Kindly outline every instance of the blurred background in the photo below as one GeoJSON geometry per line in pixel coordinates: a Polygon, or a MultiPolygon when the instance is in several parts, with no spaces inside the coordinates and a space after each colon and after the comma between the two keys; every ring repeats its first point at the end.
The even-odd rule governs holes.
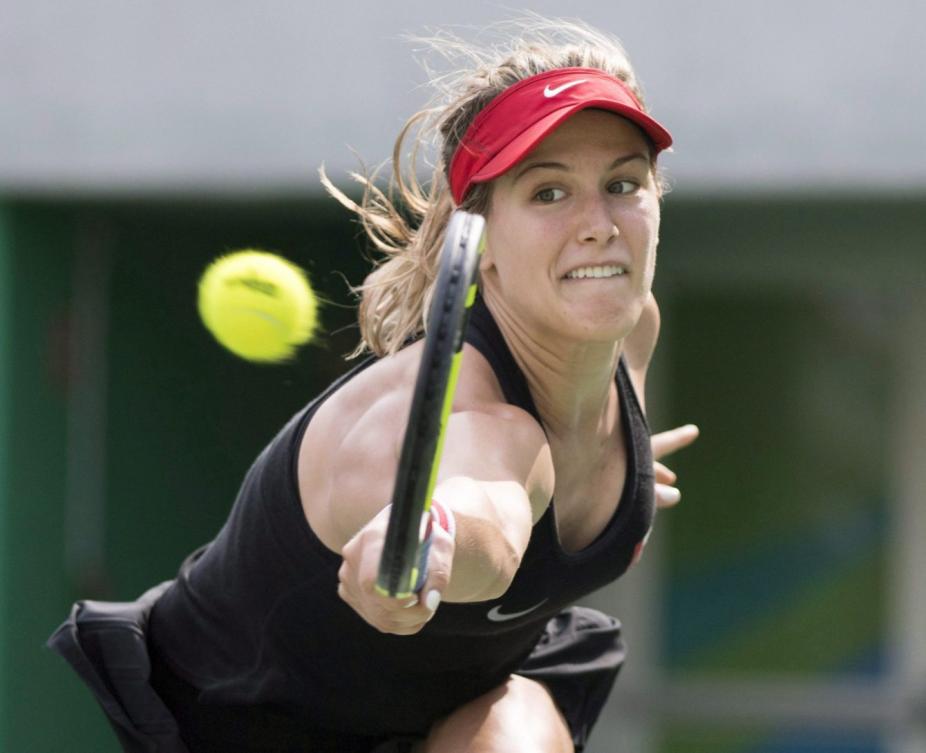
{"type": "MultiPolygon", "coordinates": [[[[699,3],[535,0],[532,11],[578,17],[622,38],[646,87],[650,108],[676,135],[676,150],[661,160],[675,187],[665,200],[656,291],[665,323],[647,394],[654,430],[694,421],[703,431],[698,444],[668,462],[680,476],[683,504],[661,513],[647,556],[623,581],[587,601],[622,618],[630,657],[588,753],[925,753],[926,743],[926,148],[926,5],[916,0],[709,0],[699,3]]],[[[372,165],[386,158],[403,120],[426,102],[425,74],[404,34],[453,25],[464,38],[520,9],[484,2],[343,3],[217,0],[147,2],[6,0],[0,3],[0,672],[0,751],[115,753],[117,744],[88,691],[43,644],[77,598],[129,599],[174,574],[180,559],[219,528],[249,463],[287,418],[341,371],[357,337],[347,283],[359,283],[368,267],[358,226],[320,190],[316,171],[323,160],[340,186],[359,155],[372,165]],[[324,335],[288,366],[266,368],[238,361],[213,342],[195,315],[195,282],[209,259],[246,245],[271,249],[304,266],[329,303],[323,311],[324,335]]]]}

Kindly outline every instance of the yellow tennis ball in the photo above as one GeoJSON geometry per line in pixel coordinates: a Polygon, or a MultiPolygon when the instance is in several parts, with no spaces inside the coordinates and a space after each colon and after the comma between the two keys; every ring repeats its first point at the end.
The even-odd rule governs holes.
{"type": "Polygon", "coordinates": [[[304,271],[297,266],[274,254],[248,249],[218,258],[208,266],[199,282],[198,307],[203,322],[219,343],[235,354],[250,361],[268,363],[284,361],[292,357],[298,347],[312,339],[317,323],[318,302],[304,271]]]}

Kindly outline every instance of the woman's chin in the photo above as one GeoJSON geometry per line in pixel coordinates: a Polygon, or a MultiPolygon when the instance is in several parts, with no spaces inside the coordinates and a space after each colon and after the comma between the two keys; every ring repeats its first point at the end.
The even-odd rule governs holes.
{"type": "Polygon", "coordinates": [[[571,307],[570,316],[574,324],[574,333],[582,339],[597,342],[615,342],[623,339],[634,329],[642,312],[642,304],[630,306],[610,300],[597,305],[592,301],[588,301],[579,306],[571,307]]]}

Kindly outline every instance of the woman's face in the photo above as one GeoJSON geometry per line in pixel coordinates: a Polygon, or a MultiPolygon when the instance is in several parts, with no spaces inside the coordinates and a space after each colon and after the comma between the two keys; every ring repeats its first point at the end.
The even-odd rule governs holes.
{"type": "Polygon", "coordinates": [[[487,221],[487,246],[482,265],[482,287],[522,323],[541,335],[600,342],[622,339],[635,326],[651,288],[655,266],[660,214],[659,194],[645,137],[632,123],[611,112],[584,109],[564,122],[518,165],[494,181],[487,221]]]}

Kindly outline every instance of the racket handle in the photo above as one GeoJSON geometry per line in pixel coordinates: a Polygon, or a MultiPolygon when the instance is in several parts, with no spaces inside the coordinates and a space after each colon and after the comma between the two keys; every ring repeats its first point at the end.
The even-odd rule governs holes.
{"type": "Polygon", "coordinates": [[[425,529],[419,549],[418,556],[417,578],[413,589],[415,593],[419,593],[423,587],[427,578],[427,564],[433,536],[433,531],[435,524],[439,526],[449,533],[451,537],[455,537],[455,519],[452,511],[437,501],[432,502],[425,524],[425,529]]]}

